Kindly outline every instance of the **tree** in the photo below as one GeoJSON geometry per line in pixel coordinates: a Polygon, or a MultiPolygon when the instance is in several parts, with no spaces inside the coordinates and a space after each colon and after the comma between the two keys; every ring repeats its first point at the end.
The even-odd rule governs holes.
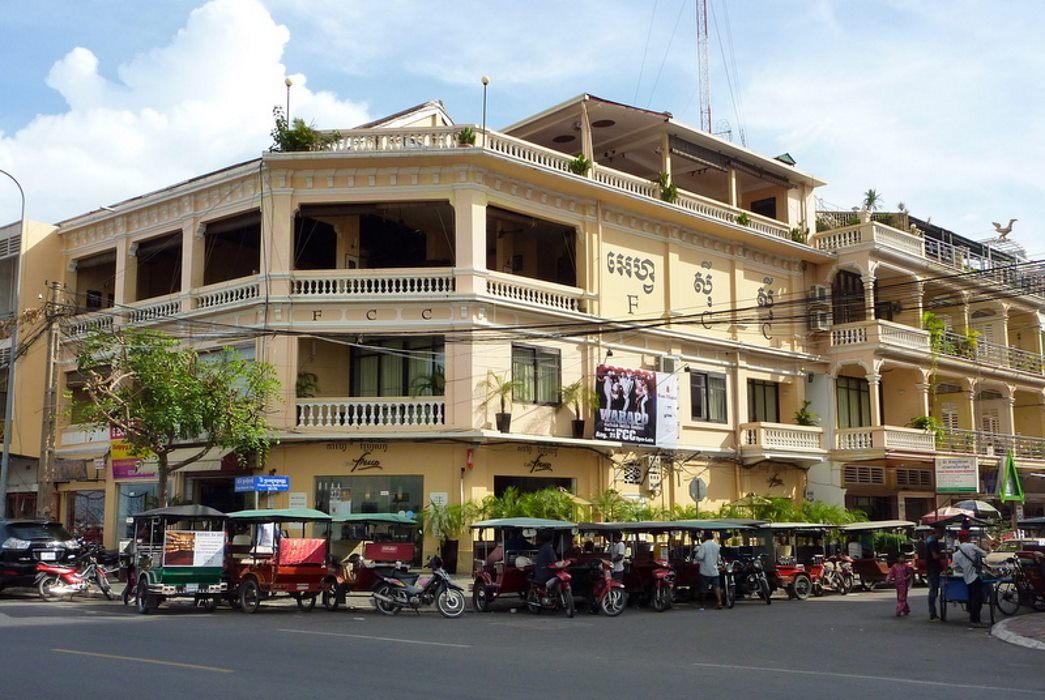
{"type": "Polygon", "coordinates": [[[168,505],[167,484],[169,475],[201,459],[211,449],[216,447],[233,451],[242,464],[253,454],[262,464],[270,446],[269,429],[265,416],[266,406],[275,398],[279,385],[271,365],[244,359],[230,347],[205,357],[161,332],[129,329],[89,334],[77,353],[77,369],[85,378],[85,390],[91,402],[76,407],[80,421],[103,429],[113,426],[121,430],[136,456],[157,455],[157,499],[161,506],[168,505]],[[199,449],[191,456],[172,464],[170,460],[173,450],[188,446],[199,449]]]}
{"type": "Polygon", "coordinates": [[[872,188],[866,191],[864,195],[863,205],[866,210],[872,212],[876,211],[880,208],[883,199],[882,195],[872,188]]]}

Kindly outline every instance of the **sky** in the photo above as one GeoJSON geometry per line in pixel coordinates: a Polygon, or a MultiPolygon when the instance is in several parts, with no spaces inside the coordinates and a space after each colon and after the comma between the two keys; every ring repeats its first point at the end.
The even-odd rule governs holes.
{"type": "MultiPolygon", "coordinates": [[[[481,120],[483,74],[490,76],[488,125],[501,128],[583,92],[671,113],[679,120],[699,127],[695,0],[471,1],[448,4],[411,0],[168,0],[144,3],[139,0],[0,0],[0,168],[16,176],[26,191],[28,218],[55,222],[260,155],[271,144],[272,106],[286,104],[285,76],[292,77],[291,112],[322,128],[347,128],[430,99],[441,99],[457,123],[477,123],[481,120]]],[[[992,222],[1018,219],[1011,236],[1032,254],[1045,256],[1045,152],[1045,43],[1040,40],[1045,4],[1036,0],[924,0],[709,0],[712,128],[766,156],[789,152],[802,169],[829,183],[817,191],[829,208],[852,208],[873,187],[891,211],[902,201],[914,215],[978,240],[993,236],[992,222]]],[[[13,185],[0,175],[0,224],[17,220],[20,200],[13,185]]]]}

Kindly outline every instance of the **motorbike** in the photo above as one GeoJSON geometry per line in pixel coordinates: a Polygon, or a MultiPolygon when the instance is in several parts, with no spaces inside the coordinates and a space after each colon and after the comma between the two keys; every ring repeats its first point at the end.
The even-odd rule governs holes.
{"type": "Polygon", "coordinates": [[[432,570],[432,576],[426,579],[418,579],[416,584],[407,583],[390,571],[376,571],[377,580],[373,593],[375,607],[385,615],[395,615],[404,609],[411,609],[419,614],[421,606],[434,604],[441,615],[447,618],[457,618],[463,614],[465,607],[464,589],[453,582],[443,567],[441,557],[433,556],[426,565],[432,570]]]}
{"type": "Polygon", "coordinates": [[[591,596],[588,606],[589,612],[596,615],[600,610],[606,615],[612,617],[620,615],[626,604],[626,594],[624,584],[619,581],[613,580],[611,563],[606,560],[601,560],[597,572],[593,574],[591,589],[591,596]]]}
{"type": "Polygon", "coordinates": [[[745,557],[726,563],[723,573],[724,602],[728,608],[732,608],[738,598],[757,597],[763,599],[767,605],[772,602],[770,585],[765,570],[763,554],[758,556],[745,557]]]}
{"type": "Polygon", "coordinates": [[[673,607],[676,573],[666,560],[658,559],[654,561],[654,567],[652,571],[653,583],[653,588],[650,599],[650,604],[655,611],[660,612],[673,607]]]}
{"type": "Polygon", "coordinates": [[[98,587],[109,601],[115,598],[108,580],[108,571],[98,563],[97,550],[91,549],[81,556],[76,567],[41,562],[37,564],[36,584],[41,598],[48,601],[87,592],[93,585],[98,587]]]}
{"type": "Polygon", "coordinates": [[[830,556],[823,560],[823,568],[821,577],[813,582],[813,594],[821,597],[825,592],[834,591],[842,595],[847,595],[853,587],[855,578],[853,571],[853,559],[847,555],[830,556]]]}
{"type": "Polygon", "coordinates": [[[570,582],[572,577],[567,570],[571,560],[558,560],[547,567],[553,572],[556,583],[553,590],[549,590],[545,584],[531,580],[526,599],[527,607],[532,613],[537,614],[544,610],[563,610],[570,619],[575,616],[575,605],[570,582]]]}

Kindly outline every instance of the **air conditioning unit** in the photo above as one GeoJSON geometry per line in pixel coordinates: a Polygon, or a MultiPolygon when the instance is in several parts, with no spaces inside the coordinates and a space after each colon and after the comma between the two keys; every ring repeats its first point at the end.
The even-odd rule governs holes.
{"type": "Polygon", "coordinates": [[[658,357],[657,366],[657,371],[664,373],[672,374],[676,372],[679,359],[678,357],[662,355],[658,357]]]}
{"type": "Polygon", "coordinates": [[[809,330],[815,332],[826,332],[830,330],[831,324],[831,316],[829,311],[811,311],[808,318],[809,324],[809,330]]]}
{"type": "Polygon", "coordinates": [[[808,300],[815,303],[818,302],[826,303],[829,299],[830,295],[830,290],[827,286],[821,285],[812,285],[809,289],[808,300]]]}

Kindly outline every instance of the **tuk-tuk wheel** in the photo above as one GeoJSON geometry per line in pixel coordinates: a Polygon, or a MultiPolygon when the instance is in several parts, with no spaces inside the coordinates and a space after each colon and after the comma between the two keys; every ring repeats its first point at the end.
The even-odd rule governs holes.
{"type": "Polygon", "coordinates": [[[296,600],[298,609],[306,612],[310,612],[315,608],[317,595],[307,595],[300,594],[296,596],[296,600]]]}
{"type": "Polygon", "coordinates": [[[808,598],[813,587],[810,578],[804,574],[796,574],[793,582],[788,591],[789,595],[800,600],[804,600],[808,598]]]}
{"type": "Polygon", "coordinates": [[[334,611],[338,609],[340,602],[336,591],[328,590],[324,590],[322,593],[322,603],[325,609],[329,611],[334,611]]]}
{"type": "Polygon", "coordinates": [[[489,589],[484,585],[478,583],[473,586],[473,607],[478,612],[490,612],[491,608],[490,593],[489,589]]]}
{"type": "Polygon", "coordinates": [[[148,584],[147,580],[143,575],[139,580],[136,590],[136,605],[137,611],[141,614],[147,614],[153,609],[159,606],[157,596],[148,594],[148,584]]]}
{"type": "Polygon", "coordinates": [[[242,583],[240,587],[239,598],[240,609],[244,612],[250,614],[256,612],[260,605],[261,597],[260,587],[255,579],[248,579],[242,583]]]}

